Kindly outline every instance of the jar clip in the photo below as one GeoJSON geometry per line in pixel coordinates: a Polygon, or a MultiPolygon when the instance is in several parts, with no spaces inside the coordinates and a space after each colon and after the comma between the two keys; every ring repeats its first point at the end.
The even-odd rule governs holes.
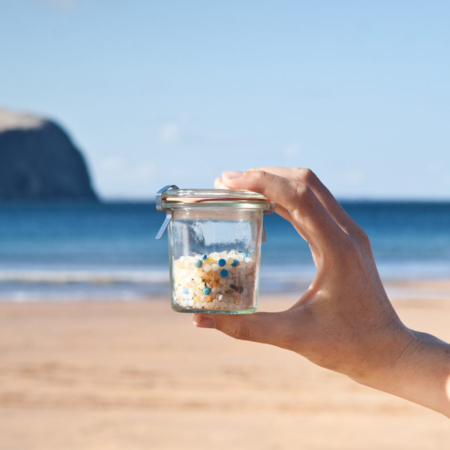
{"type": "MultiPolygon", "coordinates": [[[[172,218],[172,212],[169,208],[166,211],[166,217],[155,238],[157,240],[161,239],[165,232],[172,218]]],[[[175,185],[167,185],[158,191],[156,197],[156,209],[161,211],[165,208],[162,207],[162,195],[166,190],[173,189],[180,189],[175,185]]]]}

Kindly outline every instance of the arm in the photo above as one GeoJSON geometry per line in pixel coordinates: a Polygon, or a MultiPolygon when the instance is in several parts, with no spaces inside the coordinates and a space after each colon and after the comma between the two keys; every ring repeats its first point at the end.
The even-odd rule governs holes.
{"type": "Polygon", "coordinates": [[[345,374],[360,383],[404,398],[440,412],[450,417],[450,346],[435,337],[409,329],[401,322],[387,296],[379,276],[367,235],[346,213],[328,190],[312,172],[306,169],[272,168],[244,172],[226,172],[215,182],[216,188],[247,189],[261,193],[277,204],[276,212],[292,223],[301,236],[308,241],[317,270],[314,280],[298,302],[286,311],[274,313],[258,313],[246,316],[216,316],[201,314],[194,315],[194,324],[201,328],[215,328],[233,337],[278,346],[295,352],[323,367],[345,374]]]}
{"type": "Polygon", "coordinates": [[[394,359],[392,364],[371,373],[367,373],[359,379],[354,379],[362,384],[390,393],[442,413],[450,418],[450,345],[429,334],[409,330],[412,337],[410,343],[398,357],[394,359]]]}

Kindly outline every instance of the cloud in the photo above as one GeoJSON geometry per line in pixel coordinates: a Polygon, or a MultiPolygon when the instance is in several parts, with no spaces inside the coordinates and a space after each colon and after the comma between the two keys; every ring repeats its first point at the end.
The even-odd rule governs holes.
{"type": "Polygon", "coordinates": [[[76,0],[44,0],[46,4],[52,7],[61,11],[68,12],[72,11],[75,8],[76,0]]]}
{"type": "Polygon", "coordinates": [[[152,180],[157,172],[157,168],[155,164],[151,162],[131,162],[122,157],[111,156],[100,160],[97,164],[93,164],[94,178],[102,194],[114,197],[133,196],[138,192],[148,190],[147,198],[151,193],[150,188],[152,180]]]}
{"type": "Polygon", "coordinates": [[[353,169],[351,169],[344,172],[344,178],[348,181],[353,184],[359,184],[363,179],[363,173],[359,170],[353,169]]]}
{"type": "Polygon", "coordinates": [[[300,148],[299,144],[293,143],[292,143],[282,151],[285,157],[289,158],[293,158],[299,155],[300,153],[300,148]]]}
{"type": "Polygon", "coordinates": [[[160,143],[167,145],[173,144],[177,142],[180,138],[181,128],[178,124],[174,123],[170,123],[165,125],[160,129],[158,138],[160,143]]]}
{"type": "Polygon", "coordinates": [[[98,169],[102,176],[105,176],[112,180],[119,182],[129,182],[138,183],[147,182],[149,177],[156,172],[156,168],[154,164],[149,162],[146,162],[134,164],[120,157],[108,157],[100,162],[98,169]]]}

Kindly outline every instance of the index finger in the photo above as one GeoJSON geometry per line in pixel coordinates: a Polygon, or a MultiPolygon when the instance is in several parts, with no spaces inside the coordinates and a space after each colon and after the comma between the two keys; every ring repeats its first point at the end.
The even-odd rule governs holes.
{"type": "Polygon", "coordinates": [[[328,189],[321,181],[314,172],[309,169],[303,168],[268,167],[267,167],[260,168],[250,169],[252,170],[269,172],[282,177],[307,184],[313,191],[318,199],[324,206],[330,214],[346,233],[356,233],[359,231],[359,227],[356,223],[347,213],[328,189]]]}
{"type": "Polygon", "coordinates": [[[312,245],[318,248],[333,248],[338,241],[344,242],[346,235],[330,215],[312,191],[306,184],[284,178],[274,174],[263,171],[249,171],[244,173],[240,172],[224,172],[222,176],[223,182],[229,187],[235,189],[246,189],[263,194],[268,199],[280,205],[289,212],[291,222],[305,239],[312,245]]]}

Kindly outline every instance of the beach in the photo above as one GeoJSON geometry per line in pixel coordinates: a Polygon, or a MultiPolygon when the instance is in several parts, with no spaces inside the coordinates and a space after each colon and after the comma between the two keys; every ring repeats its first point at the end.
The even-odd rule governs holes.
{"type": "MultiPolygon", "coordinates": [[[[347,378],[316,366],[296,354],[273,347],[234,340],[216,331],[196,329],[192,325],[192,315],[172,312],[168,298],[153,298],[148,301],[112,302],[68,302],[0,303],[0,450],[75,449],[150,449],[154,450],[181,449],[359,449],[450,449],[450,424],[444,416],[390,395],[359,385],[347,378]]],[[[395,307],[406,324],[415,329],[432,333],[445,340],[450,340],[450,295],[448,300],[394,300],[395,307]]],[[[281,310],[295,301],[295,295],[261,297],[259,310],[281,310]]]]}

